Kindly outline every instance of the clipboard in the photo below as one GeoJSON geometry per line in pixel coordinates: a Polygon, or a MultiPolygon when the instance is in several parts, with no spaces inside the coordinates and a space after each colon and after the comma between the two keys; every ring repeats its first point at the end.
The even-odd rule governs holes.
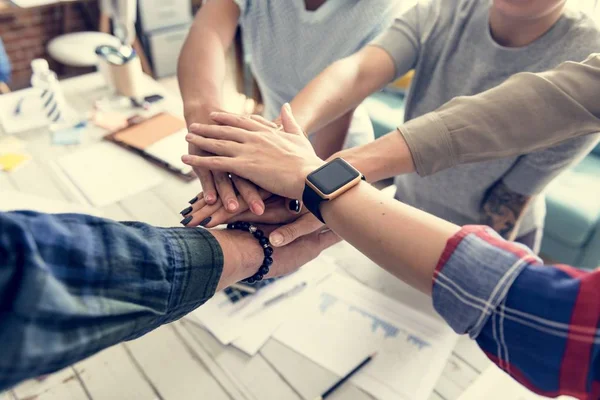
{"type": "Polygon", "coordinates": [[[133,118],[128,121],[128,126],[107,135],[103,138],[117,144],[143,157],[185,180],[190,181],[196,178],[192,168],[181,161],[181,156],[187,153],[187,143],[184,139],[188,132],[185,121],[171,114],[163,112],[148,118],[133,118]]]}

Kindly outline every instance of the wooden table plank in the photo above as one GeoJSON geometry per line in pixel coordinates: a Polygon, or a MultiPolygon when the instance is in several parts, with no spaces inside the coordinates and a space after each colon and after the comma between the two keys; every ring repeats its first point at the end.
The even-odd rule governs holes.
{"type": "Polygon", "coordinates": [[[219,341],[207,331],[201,327],[197,324],[193,322],[193,317],[189,318],[186,317],[182,322],[186,329],[194,339],[198,341],[213,358],[216,358],[225,351],[227,351],[228,347],[221,345],[219,341]]]}
{"type": "Polygon", "coordinates": [[[246,391],[238,382],[237,378],[217,364],[213,357],[201,342],[195,338],[189,329],[189,325],[182,322],[177,322],[170,325],[175,329],[176,333],[188,348],[191,354],[196,357],[200,363],[202,363],[231,398],[235,400],[247,400],[251,398],[247,395],[246,391]]]}
{"type": "Polygon", "coordinates": [[[158,398],[152,387],[138,369],[122,344],[110,348],[75,365],[74,367],[88,392],[94,400],[104,400],[153,399],[158,398]]]}
{"type": "Polygon", "coordinates": [[[134,219],[157,226],[166,227],[182,226],[179,224],[181,217],[178,212],[170,208],[156,195],[151,191],[147,191],[130,196],[119,203],[127,213],[133,216],[134,219]]]}
{"type": "Polygon", "coordinates": [[[199,181],[195,180],[191,182],[187,182],[175,177],[171,177],[163,182],[163,183],[157,186],[152,190],[162,201],[166,203],[169,208],[175,212],[178,212],[190,205],[187,202],[197,195],[201,191],[201,187],[199,181]]]}
{"type": "Polygon", "coordinates": [[[214,400],[231,399],[210,374],[189,352],[170,326],[164,326],[132,342],[125,344],[144,373],[164,400],[176,400],[197,398],[201,393],[203,398],[214,400]]]}
{"type": "Polygon", "coordinates": [[[0,193],[4,190],[15,190],[16,188],[15,186],[9,177],[9,173],[5,172],[0,172],[0,193]]]}
{"type": "Polygon", "coordinates": [[[87,395],[73,369],[69,367],[50,375],[41,381],[35,380],[29,380],[14,388],[14,392],[17,398],[21,400],[29,399],[44,400],[89,400],[87,395]]]}
{"type": "MultiPolygon", "coordinates": [[[[275,369],[260,355],[250,357],[234,348],[230,348],[217,357],[216,362],[238,379],[239,385],[243,387],[252,399],[261,400],[277,400],[281,399],[292,400],[300,400],[302,397],[283,380],[279,372],[275,369]]],[[[297,373],[304,373],[300,368],[297,373]]]]}
{"type": "Polygon", "coordinates": [[[44,166],[34,159],[22,167],[11,173],[9,177],[16,188],[21,192],[61,201],[69,201],[69,197],[57,187],[58,185],[53,175],[49,172],[48,168],[44,166]]]}

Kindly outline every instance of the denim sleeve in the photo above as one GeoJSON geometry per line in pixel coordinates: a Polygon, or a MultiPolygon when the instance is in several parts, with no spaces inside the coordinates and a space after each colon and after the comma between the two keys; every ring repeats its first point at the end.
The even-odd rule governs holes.
{"type": "Polygon", "coordinates": [[[0,341],[2,350],[0,360],[0,391],[30,377],[53,372],[122,341],[134,339],[161,325],[178,319],[202,304],[214,294],[222,271],[223,257],[219,244],[207,230],[182,228],[164,229],[133,222],[123,223],[78,214],[49,215],[30,212],[0,213],[0,341]]]}

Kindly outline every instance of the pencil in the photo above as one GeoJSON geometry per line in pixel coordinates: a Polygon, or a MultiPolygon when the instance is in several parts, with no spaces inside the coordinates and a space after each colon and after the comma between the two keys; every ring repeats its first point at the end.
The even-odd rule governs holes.
{"type": "Polygon", "coordinates": [[[332,386],[321,395],[314,400],[324,400],[328,397],[334,392],[355,374],[368,364],[376,355],[378,353],[375,353],[369,356],[353,369],[347,374],[339,380],[332,386]]]}

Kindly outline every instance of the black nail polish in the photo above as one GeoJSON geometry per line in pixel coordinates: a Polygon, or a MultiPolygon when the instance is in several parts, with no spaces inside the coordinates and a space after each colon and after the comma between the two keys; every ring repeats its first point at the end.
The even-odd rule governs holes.
{"type": "Polygon", "coordinates": [[[289,209],[293,212],[298,213],[301,211],[301,204],[299,200],[291,200],[288,205],[289,209]]]}
{"type": "Polygon", "coordinates": [[[208,217],[205,219],[201,222],[200,221],[200,225],[204,227],[205,226],[209,223],[211,222],[212,218],[213,217],[208,217]]]}
{"type": "Polygon", "coordinates": [[[191,206],[185,209],[180,212],[181,215],[184,216],[188,215],[193,209],[191,206]]]}
{"type": "Polygon", "coordinates": [[[197,196],[195,197],[189,201],[189,204],[193,205],[194,204],[198,201],[198,197],[197,196]]]}
{"type": "Polygon", "coordinates": [[[187,216],[189,217],[184,218],[180,223],[185,226],[190,223],[193,218],[192,216],[187,216]]]}

